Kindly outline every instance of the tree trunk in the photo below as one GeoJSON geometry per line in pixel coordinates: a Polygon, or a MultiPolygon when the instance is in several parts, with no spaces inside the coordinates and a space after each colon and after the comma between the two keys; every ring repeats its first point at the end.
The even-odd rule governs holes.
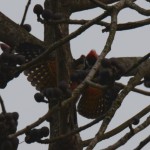
{"type": "MultiPolygon", "coordinates": [[[[65,134],[71,131],[77,127],[76,115],[74,106],[71,107],[73,108],[60,108],[60,111],[55,113],[50,119],[50,138],[53,138],[62,134],[65,134]]],[[[68,42],[58,49],[51,55],[52,59],[55,59],[57,68],[57,82],[56,87],[60,81],[64,80],[69,83],[69,76],[70,72],[69,72],[71,65],[73,59],[71,54],[69,41],[68,42]]],[[[61,24],[59,25],[45,25],[45,34],[44,38],[45,42],[50,44],[69,34],[69,25],[67,24],[61,24]]],[[[73,135],[73,136],[63,139],[51,144],[49,144],[49,150],[78,150],[82,149],[81,147],[79,135],[73,135]]],[[[45,3],[45,7],[46,9],[50,9],[53,13],[60,12],[64,18],[69,18],[70,14],[65,10],[68,10],[64,8],[59,1],[47,0],[45,3]]],[[[55,105],[53,101],[51,101],[49,105],[49,109],[50,109],[55,105]]]]}

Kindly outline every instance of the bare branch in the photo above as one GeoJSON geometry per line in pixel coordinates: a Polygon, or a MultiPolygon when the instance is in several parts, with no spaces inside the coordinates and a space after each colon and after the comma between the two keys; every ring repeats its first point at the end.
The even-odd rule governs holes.
{"type": "Polygon", "coordinates": [[[73,135],[86,129],[92,126],[97,123],[101,120],[102,120],[103,117],[102,116],[100,117],[85,125],[78,128],[67,134],[61,135],[57,137],[53,138],[49,140],[50,139],[40,141],[41,145],[42,144],[52,143],[57,141],[61,139],[64,139],[65,138],[73,135]]]}
{"type": "MultiPolygon", "coordinates": [[[[103,85],[101,85],[97,83],[90,81],[86,81],[86,82],[89,86],[101,89],[107,89],[108,87],[109,86],[103,85]]],[[[132,89],[133,92],[138,92],[136,93],[142,94],[146,96],[150,96],[150,92],[146,91],[136,88],[132,89]]],[[[126,87],[127,86],[121,83],[115,82],[115,84],[120,86],[122,89],[126,87]]]]}
{"type": "MultiPolygon", "coordinates": [[[[134,29],[148,25],[150,25],[150,18],[142,20],[139,21],[131,22],[120,24],[117,25],[117,31],[122,31],[127,30],[134,29]]],[[[103,32],[108,32],[110,28],[110,27],[109,23],[104,22],[100,22],[99,25],[106,26],[106,28],[101,31],[103,32]]]]}
{"type": "Polygon", "coordinates": [[[3,114],[4,113],[6,113],[6,109],[2,98],[0,95],[0,102],[3,114]]]}
{"type": "Polygon", "coordinates": [[[86,81],[86,82],[89,86],[101,89],[107,89],[109,87],[106,85],[101,85],[97,83],[95,83],[91,81],[86,81]]]}
{"type": "Polygon", "coordinates": [[[150,16],[150,10],[147,10],[141,7],[129,0],[126,1],[127,4],[130,8],[135,10],[141,14],[145,16],[150,16]]]}
{"type": "Polygon", "coordinates": [[[23,71],[24,70],[31,67],[32,66],[39,62],[44,58],[46,59],[49,55],[47,54],[49,54],[55,50],[57,48],[67,42],[81,34],[83,32],[90,27],[96,22],[103,19],[109,15],[107,14],[109,13],[105,12],[103,14],[95,18],[88,22],[84,25],[80,27],[80,28],[73,32],[69,35],[52,44],[53,45],[49,45],[51,46],[39,56],[38,57],[34,59],[30,62],[21,66],[20,69],[21,70],[23,71]]]}
{"type": "Polygon", "coordinates": [[[131,132],[129,132],[126,134],[114,144],[110,146],[108,148],[102,149],[105,150],[109,150],[116,149],[125,144],[128,140],[139,132],[143,130],[144,129],[149,126],[150,122],[150,116],[149,116],[146,121],[145,121],[140,125],[134,129],[133,130],[134,134],[131,132]]]}
{"type": "MultiPolygon", "coordinates": [[[[85,0],[87,1],[83,0],[77,0],[79,1],[74,0],[74,2],[72,4],[72,11],[71,9],[72,13],[85,10],[95,8],[98,6],[96,5],[92,2],[90,1],[92,0],[85,0]]],[[[99,1],[104,3],[105,4],[111,4],[119,1],[121,0],[99,0],[99,1]]]]}
{"type": "Polygon", "coordinates": [[[107,6],[105,3],[105,2],[97,0],[91,0],[93,3],[102,8],[105,10],[107,10],[111,9],[111,6],[107,6]]]}
{"type": "Polygon", "coordinates": [[[28,10],[31,3],[31,0],[28,0],[28,2],[25,8],[24,14],[20,25],[23,25],[25,21],[28,10]]]}
{"type": "MultiPolygon", "coordinates": [[[[79,20],[65,19],[55,20],[51,20],[45,21],[41,18],[37,18],[39,19],[37,20],[43,24],[50,24],[48,25],[57,24],[71,24],[76,25],[74,24],[79,25],[83,25],[91,20],[83,20],[85,19],[79,20]]],[[[110,24],[103,21],[98,21],[94,24],[105,26],[109,26],[110,24]]]]}
{"type": "Polygon", "coordinates": [[[60,108],[60,106],[58,105],[54,107],[53,108],[53,109],[48,111],[48,112],[37,120],[31,124],[22,129],[23,130],[18,131],[15,133],[11,135],[9,135],[9,139],[10,138],[16,137],[25,133],[35,127],[39,125],[45,121],[51,114],[59,110],[60,108]]]}
{"type": "MultiPolygon", "coordinates": [[[[150,25],[150,19],[148,19],[150,18],[138,21],[125,23],[119,24],[117,26],[117,31],[122,31],[127,30],[134,29],[148,25],[150,25]]],[[[40,18],[37,20],[43,24],[59,24],[63,23],[77,25],[83,25],[89,21],[90,20],[83,20],[85,19],[79,20],[66,19],[56,20],[50,20],[45,22],[43,19],[40,18]]],[[[102,29],[102,32],[108,32],[110,29],[110,23],[108,23],[103,21],[99,21],[94,24],[104,26],[107,28],[102,29]]]]}
{"type": "MultiPolygon", "coordinates": [[[[99,141],[110,138],[115,135],[119,133],[125,129],[126,127],[127,129],[130,123],[131,125],[132,120],[135,118],[139,118],[139,119],[146,115],[146,114],[150,112],[150,105],[146,107],[134,116],[132,117],[128,120],[123,123],[110,131],[109,131],[105,133],[104,134],[99,140],[99,141]]],[[[92,140],[93,139],[89,139],[85,141],[83,141],[83,145],[85,148],[88,144],[89,146],[89,144],[92,140]]]]}
{"type": "Polygon", "coordinates": [[[43,47],[46,47],[44,42],[41,41],[29,33],[25,30],[19,25],[14,22],[8,18],[3,14],[0,12],[0,40],[1,41],[7,44],[12,47],[16,46],[16,44],[19,45],[21,43],[27,42],[28,43],[32,43],[36,45],[39,45],[43,47]]]}
{"type": "Polygon", "coordinates": [[[124,75],[128,74],[134,70],[136,68],[150,57],[150,53],[149,53],[144,56],[134,64],[132,65],[134,66],[130,66],[132,67],[128,69],[124,74],[124,75]]]}
{"type": "MultiPolygon", "coordinates": [[[[136,93],[142,94],[146,96],[150,96],[150,92],[146,91],[136,88],[132,89],[133,92],[138,92],[136,93]]],[[[118,84],[120,87],[125,88],[127,86],[121,83],[117,83],[119,82],[115,83],[118,84]]]]}
{"type": "Polygon", "coordinates": [[[150,135],[147,137],[142,141],[140,143],[134,150],[141,150],[144,146],[150,142],[150,135]]]}

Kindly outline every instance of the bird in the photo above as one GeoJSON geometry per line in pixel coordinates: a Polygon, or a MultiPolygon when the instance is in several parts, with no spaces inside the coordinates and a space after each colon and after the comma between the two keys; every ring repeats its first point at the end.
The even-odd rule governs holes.
{"type": "MultiPolygon", "coordinates": [[[[107,112],[111,107],[113,102],[116,98],[121,88],[119,85],[114,84],[113,85],[111,81],[109,86],[108,84],[106,89],[104,86],[99,87],[99,88],[88,85],[85,87],[81,95],[77,106],[77,110],[80,115],[86,118],[90,119],[94,119],[100,117],[103,119],[103,118],[107,112]]],[[[72,89],[75,89],[84,79],[90,70],[97,60],[98,59],[98,55],[95,50],[90,50],[88,54],[85,56],[81,55],[81,56],[78,61],[82,58],[86,59],[85,60],[85,65],[83,65],[84,67],[74,71],[75,76],[73,76],[71,85],[72,89]]],[[[94,82],[98,83],[100,78],[98,73],[96,76],[93,81],[94,82]]],[[[100,72],[100,75],[104,77],[106,76],[102,75],[107,73],[100,72]]]]}
{"type": "MultiPolygon", "coordinates": [[[[56,87],[56,82],[57,84],[56,77],[56,59],[53,57],[49,57],[49,59],[38,64],[33,67],[30,68],[25,70],[24,73],[27,77],[27,79],[31,84],[33,86],[39,91],[43,91],[45,88],[52,87],[56,87]]],[[[29,43],[23,43],[18,47],[16,51],[20,54],[26,57],[26,62],[28,62],[32,60],[41,54],[42,54],[45,49],[43,49],[43,47],[29,43]]]]}
{"type": "MultiPolygon", "coordinates": [[[[103,117],[107,111],[108,111],[111,106],[113,101],[115,100],[120,89],[114,85],[112,87],[112,85],[106,89],[101,88],[96,88],[89,85],[83,90],[83,91],[79,99],[79,101],[77,105],[77,110],[80,115],[84,117],[89,119],[93,119],[101,116],[103,117]]],[[[56,60],[54,57],[50,57],[49,59],[44,62],[24,71],[24,74],[27,76],[27,80],[32,83],[31,84],[33,87],[34,85],[37,90],[41,91],[49,87],[56,87],[57,82],[56,75],[57,77],[56,64],[56,60]]],[[[71,74],[70,81],[70,89],[73,91],[84,79],[89,72],[92,67],[98,59],[98,55],[95,50],[91,49],[89,52],[86,56],[81,54],[80,58],[74,60],[72,64],[71,74]]],[[[22,55],[26,57],[26,62],[30,61],[42,53],[43,51],[42,47],[28,43],[23,44],[19,47],[17,52],[22,55]]]]}

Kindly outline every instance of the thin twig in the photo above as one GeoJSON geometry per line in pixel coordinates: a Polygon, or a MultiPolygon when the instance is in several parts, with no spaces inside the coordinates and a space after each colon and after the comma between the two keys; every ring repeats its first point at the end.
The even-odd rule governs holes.
{"type": "MultiPolygon", "coordinates": [[[[100,89],[106,89],[109,87],[106,85],[101,85],[97,83],[90,81],[86,81],[86,82],[89,86],[94,87],[100,89]]],[[[150,92],[146,91],[136,88],[132,89],[133,92],[138,92],[136,93],[142,94],[146,96],[150,96],[150,92]]],[[[117,84],[121,89],[122,87],[122,89],[126,87],[127,86],[121,83],[115,82],[116,86],[117,84]]],[[[138,85],[139,85],[139,84],[138,83],[138,85]]]]}
{"type": "MultiPolygon", "coordinates": [[[[46,21],[41,18],[38,18],[38,21],[43,24],[49,24],[47,25],[56,24],[71,24],[76,25],[74,24],[79,25],[83,25],[91,20],[86,20],[82,19],[80,20],[70,19],[66,19],[54,20],[50,20],[46,21]]],[[[102,21],[98,21],[94,24],[105,26],[106,26],[106,27],[110,25],[109,23],[102,21]]]]}
{"type": "MultiPolygon", "coordinates": [[[[101,140],[103,140],[107,138],[111,138],[110,137],[115,135],[126,128],[131,124],[133,119],[136,117],[140,118],[139,119],[141,118],[150,111],[150,105],[149,105],[140,112],[125,122],[119,126],[112,130],[104,134],[104,135],[101,140]]],[[[67,134],[61,135],[57,137],[51,139],[47,139],[39,141],[39,143],[44,144],[53,143],[65,138],[73,135],[86,129],[92,126],[97,123],[101,120],[102,120],[103,117],[102,116],[98,118],[89,123],[74,130],[67,134]]],[[[85,144],[84,142],[83,146],[85,144]]]]}
{"type": "MultiPolygon", "coordinates": [[[[140,119],[148,113],[150,112],[150,105],[149,105],[146,107],[138,113],[123,123],[110,131],[107,132],[102,136],[101,137],[99,140],[100,141],[110,138],[115,135],[119,133],[129,126],[129,124],[131,124],[134,118],[139,118],[140,119]]],[[[84,141],[83,140],[83,145],[85,148],[88,144],[89,146],[89,144],[92,140],[93,139],[89,139],[84,141]]]]}
{"type": "Polygon", "coordinates": [[[86,82],[89,86],[94,87],[100,89],[107,89],[109,87],[107,85],[103,85],[96,83],[95,83],[91,81],[86,81],[86,82]]]}
{"type": "Polygon", "coordinates": [[[82,26],[78,29],[67,36],[66,36],[58,41],[57,41],[51,45],[50,46],[50,47],[39,56],[34,59],[28,63],[25,64],[19,67],[19,70],[22,71],[23,71],[30,68],[31,67],[42,60],[44,57],[45,59],[48,58],[49,54],[54,51],[54,50],[62,45],[67,42],[76,37],[82,33],[87,29],[92,26],[96,22],[103,19],[109,15],[107,14],[109,13],[105,12],[103,14],[93,19],[82,26]]]}
{"type": "Polygon", "coordinates": [[[146,96],[150,96],[150,92],[146,91],[136,88],[135,88],[131,91],[136,92],[140,94],[142,94],[146,96]]]}
{"type": "Polygon", "coordinates": [[[134,129],[133,128],[134,135],[131,131],[127,133],[114,144],[102,150],[109,150],[116,149],[125,144],[128,140],[139,132],[141,131],[150,125],[150,116],[145,120],[147,121],[145,121],[137,127],[134,129]]]}
{"type": "Polygon", "coordinates": [[[150,142],[150,135],[142,141],[140,143],[134,150],[141,150],[144,146],[150,142]]]}
{"type": "Polygon", "coordinates": [[[134,134],[134,130],[131,123],[130,125],[129,123],[129,128],[131,133],[134,134]]]}
{"type": "Polygon", "coordinates": [[[134,3],[130,0],[126,0],[126,2],[129,8],[130,7],[132,9],[136,10],[137,12],[145,16],[150,16],[150,10],[147,10],[141,7],[134,3]]]}
{"type": "Polygon", "coordinates": [[[67,134],[61,135],[57,137],[50,139],[51,140],[48,139],[40,141],[41,144],[46,144],[56,142],[59,140],[60,140],[73,135],[82,131],[92,126],[97,123],[101,120],[102,120],[103,117],[102,116],[98,118],[89,123],[74,130],[67,134]]]}
{"type": "Polygon", "coordinates": [[[100,1],[96,0],[89,0],[91,1],[101,8],[103,8],[105,10],[109,10],[113,7],[109,6],[108,6],[104,3],[100,1]]]}
{"type": "Polygon", "coordinates": [[[31,0],[28,0],[27,4],[25,8],[24,14],[20,25],[22,26],[24,24],[28,10],[31,3],[31,0]]]}
{"type": "Polygon", "coordinates": [[[2,113],[6,113],[6,109],[4,103],[4,102],[1,96],[0,97],[0,102],[2,110],[2,113]]]}
{"type": "MultiPolygon", "coordinates": [[[[125,23],[121,23],[117,25],[117,31],[122,31],[127,30],[134,29],[148,25],[150,25],[150,18],[149,18],[147,19],[146,19],[138,21],[125,23]]],[[[83,25],[89,21],[90,20],[85,20],[83,19],[79,20],[67,19],[53,20],[45,21],[41,18],[40,18],[37,20],[43,24],[50,24],[48,25],[55,24],[64,24],[83,25]]],[[[103,30],[102,28],[102,32],[108,32],[110,29],[110,23],[108,23],[104,21],[99,21],[94,24],[104,26],[106,27],[103,30]]]]}
{"type": "MultiPolygon", "coordinates": [[[[148,25],[150,25],[150,18],[149,18],[147,19],[146,19],[138,21],[125,23],[119,24],[117,26],[117,31],[122,31],[127,30],[134,29],[148,25]]],[[[102,32],[108,32],[110,29],[110,24],[105,22],[100,23],[102,22],[100,22],[99,25],[101,25],[107,27],[103,29],[102,32]]]]}
{"type": "Polygon", "coordinates": [[[138,61],[134,64],[132,64],[134,65],[130,67],[132,68],[130,68],[123,74],[126,75],[130,73],[130,72],[136,68],[150,57],[150,53],[149,53],[144,56],[138,61]]]}
{"type": "MultiPolygon", "coordinates": [[[[150,92],[146,91],[136,88],[132,89],[133,92],[138,92],[136,93],[142,94],[146,96],[150,96],[150,92]]],[[[120,87],[124,88],[128,85],[125,85],[121,83],[116,82],[115,84],[119,85],[120,87]]]]}

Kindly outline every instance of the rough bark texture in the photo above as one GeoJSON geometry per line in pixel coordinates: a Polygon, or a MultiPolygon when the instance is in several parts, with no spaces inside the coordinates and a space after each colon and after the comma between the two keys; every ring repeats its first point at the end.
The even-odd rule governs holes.
{"type": "MultiPolygon", "coordinates": [[[[90,1],[92,0],[85,0],[87,1],[83,0],[74,0],[69,3],[71,3],[71,7],[69,8],[73,8],[71,10],[71,12],[76,12],[85,10],[93,8],[96,8],[98,6],[96,5],[92,2],[90,1]]],[[[106,4],[110,4],[118,1],[120,0],[99,0],[102,2],[106,4]]]]}
{"type": "MultiPolygon", "coordinates": [[[[67,108],[63,108],[65,109],[62,109],[51,117],[50,127],[51,131],[50,137],[53,138],[62,134],[68,133],[76,127],[76,122],[75,116],[76,118],[74,111],[69,111],[72,109],[67,108]]],[[[55,57],[57,64],[57,83],[58,83],[63,80],[69,82],[69,73],[70,67],[69,67],[72,61],[72,59],[69,42],[57,49],[55,53],[53,53],[52,57],[55,57]]],[[[66,24],[62,24],[60,25],[45,25],[45,41],[50,44],[69,34],[69,26],[66,24]]],[[[49,150],[80,150],[81,148],[80,144],[79,143],[78,136],[74,135],[74,136],[61,140],[55,143],[49,145],[49,150]]],[[[63,16],[63,17],[68,19],[70,14],[67,10],[66,5],[65,6],[61,5],[64,3],[57,0],[56,1],[48,0],[45,3],[45,8],[51,10],[55,13],[60,11],[63,16]]],[[[53,105],[53,101],[49,106],[49,109],[51,109],[53,105]]]]}
{"type": "Polygon", "coordinates": [[[3,14],[0,11],[0,41],[1,41],[8,44],[9,45],[13,47],[25,42],[30,43],[32,43],[36,45],[40,45],[44,47],[45,47],[43,42],[38,39],[32,35],[30,34],[24,29],[14,22],[8,18],[3,14]]]}

